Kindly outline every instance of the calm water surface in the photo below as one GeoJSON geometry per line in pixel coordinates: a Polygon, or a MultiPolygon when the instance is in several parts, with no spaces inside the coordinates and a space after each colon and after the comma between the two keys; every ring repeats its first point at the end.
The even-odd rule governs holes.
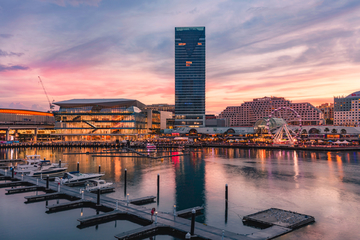
{"type": "MultiPolygon", "coordinates": [[[[178,210],[204,205],[205,213],[197,217],[198,224],[206,224],[241,234],[250,234],[261,230],[242,225],[242,216],[273,207],[294,211],[314,216],[317,222],[278,238],[282,239],[360,239],[359,221],[360,217],[360,152],[318,152],[300,151],[225,149],[208,148],[185,157],[174,157],[157,160],[130,157],[94,157],[90,154],[79,154],[65,155],[69,153],[102,152],[103,149],[65,149],[50,149],[0,150],[0,159],[22,158],[29,154],[38,154],[54,162],[60,159],[69,164],[69,171],[76,170],[76,163],[80,162],[80,172],[98,172],[98,164],[106,174],[103,179],[114,182],[117,191],[106,195],[118,199],[124,199],[124,170],[127,169],[127,191],[131,198],[156,195],[157,174],[160,174],[160,197],[158,202],[146,205],[149,210],[153,207],[162,212],[172,212],[174,203],[178,210]],[[229,185],[229,208],[226,215],[224,196],[225,183],[229,185]]],[[[50,214],[45,213],[45,202],[24,204],[24,196],[34,195],[34,192],[6,196],[4,189],[0,189],[0,225],[1,239],[28,239],[68,239],[84,238],[89,239],[116,239],[112,236],[141,226],[127,221],[117,221],[83,229],[76,228],[80,216],[89,216],[97,213],[92,209],[78,209],[50,214]]],[[[156,239],[174,239],[168,236],[157,236],[156,239]]],[[[49,202],[54,205],[56,200],[49,202]]]]}

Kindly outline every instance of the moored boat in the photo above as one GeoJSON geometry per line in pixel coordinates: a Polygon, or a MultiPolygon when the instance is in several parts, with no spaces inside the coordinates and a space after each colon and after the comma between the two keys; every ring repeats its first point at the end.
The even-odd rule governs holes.
{"type": "Polygon", "coordinates": [[[38,164],[38,168],[35,170],[30,171],[29,176],[40,176],[43,174],[48,175],[55,174],[63,172],[67,170],[67,166],[63,163],[62,165],[55,163],[50,163],[50,161],[48,160],[43,160],[38,164]]]}
{"type": "Polygon", "coordinates": [[[75,172],[65,172],[62,178],[56,177],[55,180],[56,182],[60,182],[61,184],[77,182],[80,182],[92,179],[100,179],[100,178],[105,175],[102,173],[81,173],[77,171],[73,171],[75,172]]]}

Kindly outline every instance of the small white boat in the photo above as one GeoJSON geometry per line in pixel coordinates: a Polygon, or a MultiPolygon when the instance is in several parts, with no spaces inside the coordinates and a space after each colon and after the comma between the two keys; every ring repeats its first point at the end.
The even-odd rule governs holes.
{"type": "Polygon", "coordinates": [[[62,184],[68,183],[79,182],[88,180],[93,179],[100,179],[100,178],[105,175],[102,173],[81,173],[77,171],[73,171],[75,172],[65,172],[62,178],[56,177],[55,180],[56,182],[60,182],[62,184]]]}
{"type": "Polygon", "coordinates": [[[15,168],[15,174],[29,174],[31,170],[32,171],[36,171],[37,170],[39,166],[38,165],[42,160],[40,155],[26,155],[25,160],[24,158],[25,164],[18,164],[15,168]]]}
{"type": "Polygon", "coordinates": [[[86,190],[90,192],[97,191],[99,189],[101,190],[105,188],[109,188],[114,184],[111,182],[106,182],[105,180],[101,180],[93,179],[94,180],[90,180],[84,185],[86,186],[86,190]]]}
{"type": "Polygon", "coordinates": [[[35,170],[30,171],[29,177],[30,176],[41,176],[42,174],[47,175],[59,173],[63,172],[67,170],[67,167],[63,162],[62,165],[61,165],[57,163],[50,163],[50,161],[48,160],[44,160],[37,164],[38,168],[35,170]]]}
{"type": "Polygon", "coordinates": [[[156,149],[156,145],[151,143],[147,143],[146,148],[149,150],[155,150],[156,149]]]}

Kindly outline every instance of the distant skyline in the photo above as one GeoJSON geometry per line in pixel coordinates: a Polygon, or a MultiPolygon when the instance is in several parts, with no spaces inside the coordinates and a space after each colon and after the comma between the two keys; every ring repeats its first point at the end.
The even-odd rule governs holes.
{"type": "Polygon", "coordinates": [[[360,0],[324,0],[292,1],[264,0],[245,1],[238,0],[228,1],[200,0],[196,1],[100,0],[2,0],[0,6],[0,108],[21,108],[48,111],[48,103],[37,76],[41,77],[51,100],[60,101],[76,98],[127,98],[136,99],[146,104],[166,103],[174,105],[174,28],[181,26],[205,26],[207,43],[206,52],[206,113],[219,113],[228,106],[235,106],[252,99],[267,96],[283,97],[294,102],[309,102],[314,105],[333,101],[334,96],[347,95],[360,89],[360,0]]]}

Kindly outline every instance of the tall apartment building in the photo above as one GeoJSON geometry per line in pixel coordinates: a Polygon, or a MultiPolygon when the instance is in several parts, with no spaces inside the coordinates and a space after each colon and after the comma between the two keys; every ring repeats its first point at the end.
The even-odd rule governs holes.
{"type": "Polygon", "coordinates": [[[334,116],[334,104],[332,103],[325,103],[318,106],[316,107],[319,109],[323,112],[324,116],[324,118],[327,124],[333,124],[334,116]]]}
{"type": "Polygon", "coordinates": [[[205,126],[205,27],[176,27],[175,30],[175,126],[182,127],[189,126],[196,127],[205,126]]]}
{"type": "MultiPolygon", "coordinates": [[[[282,97],[262,97],[264,98],[253,99],[253,101],[245,102],[238,106],[230,106],[225,109],[219,116],[219,118],[227,119],[226,120],[230,126],[254,126],[255,122],[260,119],[267,117],[272,113],[272,111],[281,107],[287,107],[291,108],[297,112],[301,116],[302,124],[305,125],[320,125],[324,123],[323,113],[318,109],[309,103],[294,103],[282,97]]],[[[279,117],[283,118],[290,124],[298,124],[299,119],[290,111],[282,111],[282,114],[279,110],[279,114],[272,117],[279,117]]]]}
{"type": "Polygon", "coordinates": [[[334,97],[334,125],[351,126],[360,126],[360,91],[358,91],[351,94],[346,97],[334,97]]]}

